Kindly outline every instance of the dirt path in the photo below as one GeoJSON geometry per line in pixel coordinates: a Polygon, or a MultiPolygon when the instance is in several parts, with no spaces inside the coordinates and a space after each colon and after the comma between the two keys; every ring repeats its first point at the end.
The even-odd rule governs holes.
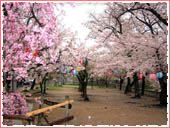
{"type": "MultiPolygon", "coordinates": [[[[123,94],[123,91],[120,91],[116,89],[101,88],[95,87],[93,90],[90,88],[87,90],[90,101],[88,102],[84,102],[80,96],[80,94],[77,89],[77,87],[64,86],[63,88],[59,88],[56,90],[48,90],[47,93],[47,97],[49,100],[61,102],[64,101],[65,95],[69,95],[70,99],[74,99],[74,102],[71,110],[70,111],[70,115],[71,115],[75,116],[73,120],[69,122],[69,125],[103,125],[127,125],[131,126],[138,125],[166,125],[167,123],[167,108],[162,108],[157,106],[153,107],[149,106],[152,104],[158,104],[159,102],[157,99],[149,97],[145,97],[145,96],[140,99],[132,99],[130,95],[126,96],[128,95],[123,94]]],[[[49,115],[48,120],[53,121],[61,118],[64,117],[64,110],[63,108],[59,108],[52,111],[49,115]]],[[[36,110],[37,106],[35,106],[36,110]]]]}

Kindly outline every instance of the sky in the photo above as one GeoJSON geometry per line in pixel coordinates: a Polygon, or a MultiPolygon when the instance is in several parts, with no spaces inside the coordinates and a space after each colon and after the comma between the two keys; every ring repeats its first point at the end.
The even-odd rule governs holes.
{"type": "Polygon", "coordinates": [[[65,16],[63,20],[62,25],[63,23],[66,27],[71,28],[71,31],[76,32],[77,32],[77,36],[80,40],[80,42],[85,43],[86,41],[86,45],[84,46],[88,47],[92,46],[95,42],[91,40],[90,39],[85,41],[86,37],[87,37],[90,30],[83,25],[83,23],[86,23],[89,19],[89,12],[93,12],[100,13],[103,11],[106,6],[102,3],[75,3],[74,5],[75,7],[70,6],[69,4],[66,4],[63,6],[65,11],[65,16]]]}

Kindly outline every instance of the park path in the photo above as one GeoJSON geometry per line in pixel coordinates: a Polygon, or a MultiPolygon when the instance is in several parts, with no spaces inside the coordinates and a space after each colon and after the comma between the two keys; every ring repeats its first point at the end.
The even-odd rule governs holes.
{"type": "MultiPolygon", "coordinates": [[[[70,111],[70,115],[71,115],[75,116],[73,120],[69,122],[69,125],[77,125],[75,126],[84,125],[127,125],[131,126],[140,125],[166,125],[167,123],[167,108],[163,108],[156,106],[150,106],[153,104],[157,104],[159,103],[158,99],[149,97],[145,97],[145,96],[140,99],[131,99],[132,95],[127,95],[123,94],[123,91],[119,91],[118,89],[114,89],[104,88],[94,87],[94,89],[88,88],[88,94],[90,101],[88,102],[83,101],[78,90],[76,86],[63,86],[63,88],[59,88],[55,90],[48,90],[47,93],[47,97],[49,100],[62,102],[63,100],[64,102],[65,95],[69,95],[70,99],[74,99],[74,102],[71,110],[70,111]]],[[[53,121],[61,118],[64,117],[64,109],[60,108],[53,110],[49,115],[48,120],[53,121]]],[[[36,104],[34,109],[37,109],[38,107],[36,104]]]]}

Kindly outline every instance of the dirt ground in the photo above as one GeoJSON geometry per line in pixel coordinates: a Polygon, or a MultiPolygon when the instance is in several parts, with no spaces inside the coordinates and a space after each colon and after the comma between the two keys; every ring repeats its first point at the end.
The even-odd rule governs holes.
{"type": "MultiPolygon", "coordinates": [[[[94,87],[94,89],[88,88],[87,93],[88,91],[88,96],[90,100],[89,102],[85,101],[84,102],[79,93],[77,87],[73,86],[64,86],[61,88],[59,88],[55,90],[47,90],[47,93],[46,98],[52,101],[61,102],[65,101],[65,95],[69,95],[70,99],[74,99],[74,102],[72,104],[72,108],[73,109],[69,110],[69,114],[74,116],[74,119],[67,124],[69,125],[73,125],[77,126],[84,125],[127,125],[131,126],[140,125],[167,125],[167,108],[158,106],[151,106],[154,104],[159,104],[159,103],[158,99],[144,96],[140,99],[136,99],[130,98],[134,95],[133,94],[125,95],[122,90],[121,92],[117,89],[104,88],[94,87]]],[[[64,117],[64,108],[57,108],[52,111],[52,112],[48,114],[48,118],[49,122],[59,119],[64,117]]],[[[36,105],[34,105],[34,109],[36,109],[39,107],[36,105]]],[[[45,121],[42,122],[45,124],[45,121]]]]}

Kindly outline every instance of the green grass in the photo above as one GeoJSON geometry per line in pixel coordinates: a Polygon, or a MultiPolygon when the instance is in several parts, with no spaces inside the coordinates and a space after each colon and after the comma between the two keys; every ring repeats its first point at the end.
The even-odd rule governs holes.
{"type": "MultiPolygon", "coordinates": [[[[22,91],[22,93],[26,95],[27,94],[32,94],[37,92],[40,91],[40,87],[38,86],[33,89],[35,90],[29,90],[26,92],[22,91]]],[[[57,86],[51,85],[47,85],[46,88],[48,90],[54,90],[60,88],[62,88],[62,86],[57,86]]]]}
{"type": "Polygon", "coordinates": [[[147,80],[146,79],[145,88],[146,89],[154,89],[156,87],[152,86],[152,85],[151,81],[147,80]]]}

